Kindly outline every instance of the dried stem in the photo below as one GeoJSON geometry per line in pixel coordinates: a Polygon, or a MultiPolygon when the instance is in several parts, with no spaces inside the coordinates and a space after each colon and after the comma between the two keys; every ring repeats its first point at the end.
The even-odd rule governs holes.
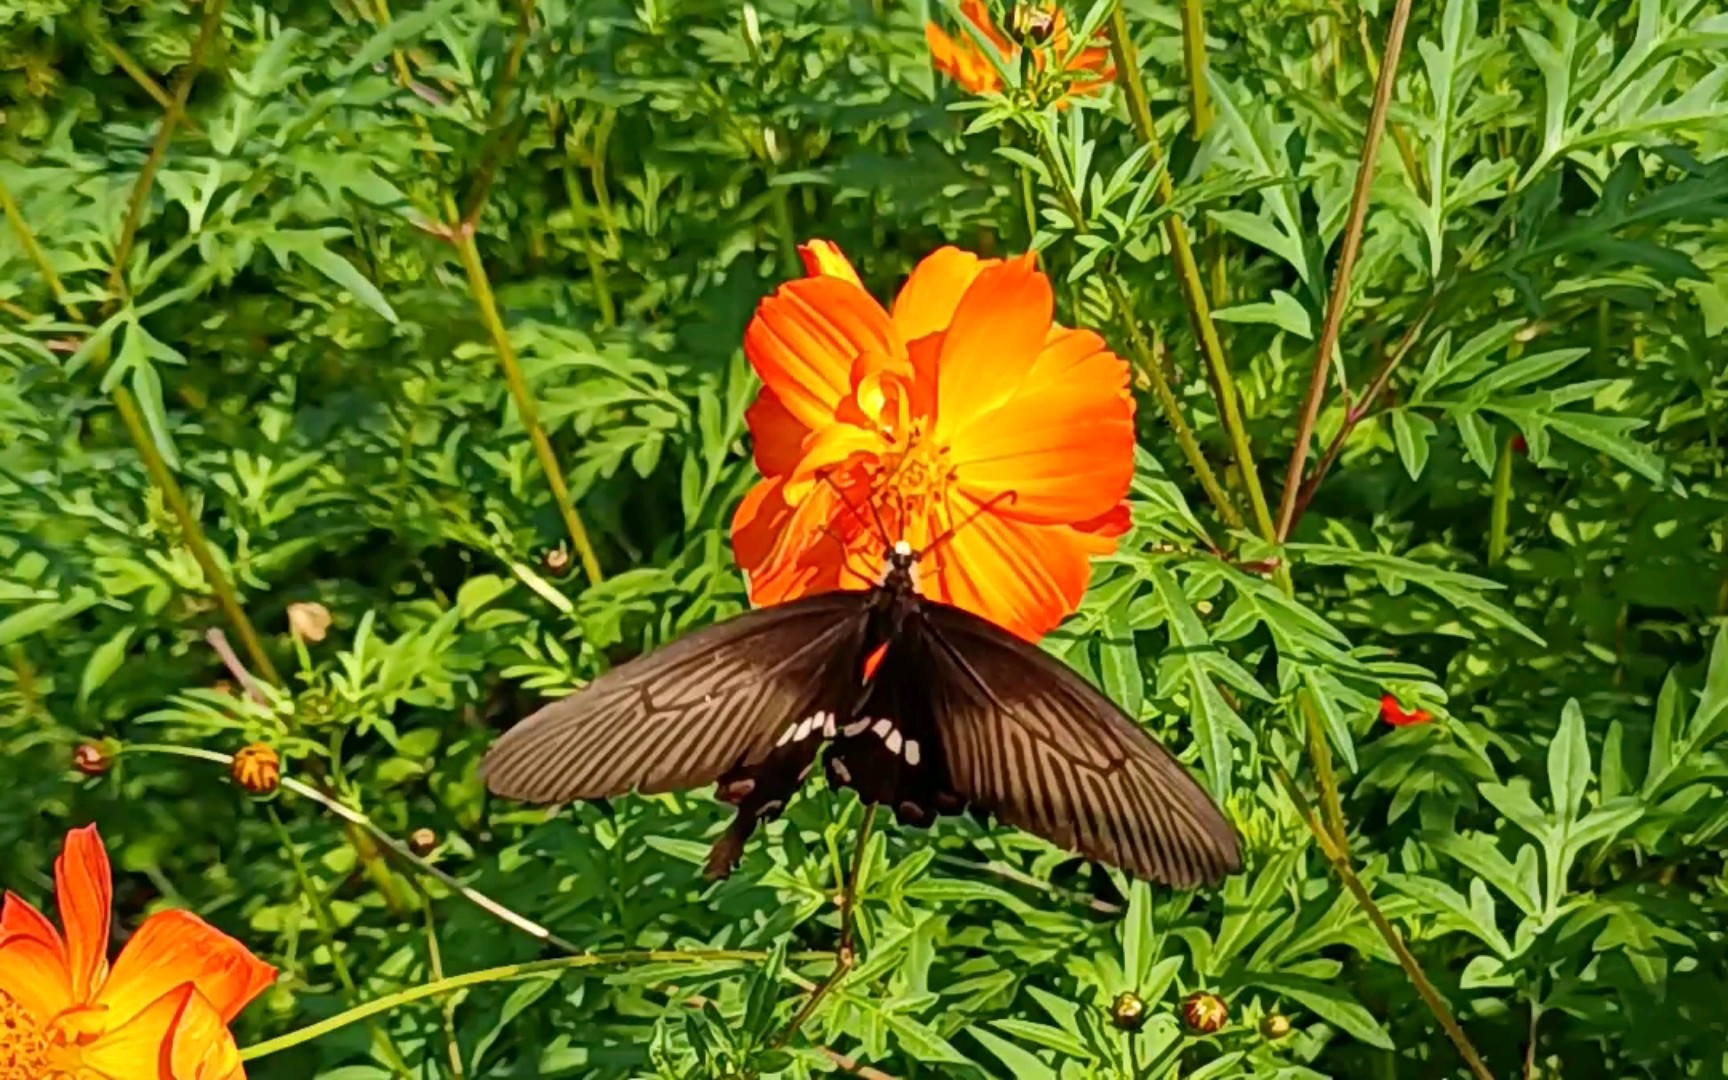
{"type": "MultiPolygon", "coordinates": [[[[1180,214],[1170,213],[1163,220],[1175,263],[1185,306],[1212,375],[1213,388],[1242,482],[1248,493],[1257,530],[1264,540],[1273,541],[1276,535],[1239,407],[1236,385],[1212,317],[1201,273],[1180,214]]],[[[1121,4],[1112,11],[1109,32],[1118,78],[1128,100],[1130,114],[1142,142],[1150,148],[1153,160],[1163,160],[1163,153],[1139,76],[1139,61],[1121,4]]],[[[1167,168],[1158,179],[1157,196],[1163,206],[1173,200],[1174,190],[1167,168]]]]}
{"type": "Polygon", "coordinates": [[[1348,853],[1335,843],[1330,831],[1282,767],[1274,765],[1275,775],[1341,880],[1391,949],[1409,980],[1428,1006],[1477,1080],[1494,1080],[1482,1060],[1443,1000],[1403,941],[1396,928],[1392,926],[1352,867],[1348,853]]]}
{"type": "Polygon", "coordinates": [[[1295,520],[1297,502],[1313,434],[1340,331],[1343,313],[1350,295],[1354,267],[1360,251],[1375,165],[1382,138],[1412,1],[1398,0],[1392,18],[1363,144],[1348,217],[1311,374],[1310,381],[1284,483],[1276,540],[1285,541],[1295,520]]]}
{"type": "MultiPolygon", "coordinates": [[[[417,871],[433,878],[470,903],[503,922],[536,939],[568,953],[582,953],[580,947],[463,883],[441,869],[418,856],[405,844],[397,840],[364,814],[347,806],[331,795],[286,775],[279,780],[282,787],[300,796],[316,802],[351,825],[364,829],[379,844],[417,871]]],[[[127,743],[122,746],[121,753],[152,753],[200,759],[228,767],[232,762],[232,755],[206,749],[169,744],[127,743]]]]}

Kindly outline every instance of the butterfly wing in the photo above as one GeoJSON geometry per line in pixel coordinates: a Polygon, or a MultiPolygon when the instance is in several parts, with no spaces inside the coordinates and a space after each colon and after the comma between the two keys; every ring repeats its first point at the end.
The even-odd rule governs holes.
{"type": "Polygon", "coordinates": [[[926,656],[928,690],[950,783],[962,798],[1008,823],[1131,874],[1182,888],[1213,883],[1240,867],[1239,840],[1210,797],[1169,752],[1104,696],[1056,659],[969,612],[925,599],[918,617],[909,621],[907,643],[926,656]]]}
{"type": "Polygon", "coordinates": [[[651,794],[702,786],[787,753],[807,746],[811,756],[854,688],[869,611],[869,592],[831,592],[751,611],[686,636],[662,648],[609,671],[575,693],[536,712],[505,733],[487,753],[479,770],[492,793],[537,804],[618,796],[633,791],[651,794]]]}

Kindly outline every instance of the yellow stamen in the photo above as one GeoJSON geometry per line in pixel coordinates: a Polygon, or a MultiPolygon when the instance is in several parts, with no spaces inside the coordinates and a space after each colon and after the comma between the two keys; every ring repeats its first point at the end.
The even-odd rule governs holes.
{"type": "Polygon", "coordinates": [[[47,1035],[37,1018],[4,992],[0,992],[0,1080],[40,1080],[44,1076],[49,1050],[47,1035]]]}

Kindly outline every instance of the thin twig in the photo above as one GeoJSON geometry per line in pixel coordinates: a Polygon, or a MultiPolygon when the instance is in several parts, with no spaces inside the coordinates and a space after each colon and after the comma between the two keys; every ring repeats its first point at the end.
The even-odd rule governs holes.
{"type": "MultiPolygon", "coordinates": [[[[279,841],[287,853],[298,884],[312,911],[325,947],[331,958],[331,963],[352,1007],[358,1007],[361,1003],[359,988],[338,945],[335,924],[322,895],[308,874],[299,853],[274,806],[266,805],[265,810],[279,841]]],[[[379,1053],[400,1076],[409,1077],[412,1073],[388,1033],[374,1020],[368,1019],[367,1024],[379,1053]]]]}
{"type": "MultiPolygon", "coordinates": [[[[166,109],[171,107],[173,99],[149,73],[120,45],[110,38],[98,36],[99,42],[121,69],[149,94],[158,105],[166,109]]],[[[180,122],[187,130],[199,135],[203,135],[202,128],[190,117],[182,114],[180,122]]]]}
{"type": "Polygon", "coordinates": [[[817,1051],[827,1058],[839,1068],[865,1080],[896,1080],[889,1074],[859,1062],[855,1059],[827,1047],[821,1047],[817,1051]]]}
{"type": "MultiPolygon", "coordinates": [[[[1208,63],[1204,17],[1201,0],[1180,0],[1180,15],[1184,63],[1189,89],[1190,129],[1197,145],[1205,139],[1213,120],[1207,77],[1208,63]]],[[[1225,249],[1223,233],[1209,220],[1204,227],[1204,242],[1210,274],[1209,299],[1214,308],[1226,304],[1227,282],[1225,274],[1225,249]]]]}
{"type": "MultiPolygon", "coordinates": [[[[583,953],[581,948],[455,878],[435,865],[414,854],[407,845],[397,840],[365,815],[315,787],[285,775],[280,780],[281,787],[316,802],[348,823],[363,829],[385,848],[418,871],[437,880],[465,900],[503,922],[534,938],[571,954],[583,953]]],[[[121,753],[157,753],[205,760],[228,767],[233,763],[232,755],[216,751],[170,744],[126,743],[121,748],[121,753]]]]}
{"type": "Polygon", "coordinates": [[[1300,417],[1296,439],[1286,471],[1276,538],[1281,543],[1289,536],[1313,434],[1340,331],[1343,313],[1350,295],[1354,268],[1360,251],[1376,160],[1381,143],[1412,0],[1398,0],[1392,18],[1363,144],[1348,217],[1308,387],[1300,417]]]}
{"type": "Polygon", "coordinates": [[[226,0],[209,0],[188,60],[178,79],[173,100],[167,105],[150,152],[139,175],[128,204],[116,252],[107,282],[111,306],[123,299],[126,269],[156,173],[162,165],[175,129],[183,113],[193,84],[202,67],[206,50],[219,30],[226,0]]]}
{"type": "Polygon", "coordinates": [[[260,686],[230,646],[224,633],[218,628],[212,628],[206,632],[206,640],[218,654],[228,671],[232,674],[255,703],[268,708],[269,703],[260,686]]]}
{"type": "Polygon", "coordinates": [[[872,803],[865,805],[857,837],[850,870],[840,896],[840,935],[834,954],[834,967],[826,979],[812,990],[804,1004],[775,1040],[774,1048],[786,1046],[805,1021],[811,1016],[822,1001],[852,969],[856,960],[852,937],[857,885],[864,861],[877,806],[872,803]]]}
{"type": "Polygon", "coordinates": [[[1274,763],[1274,775],[1296,807],[1299,815],[1320,846],[1323,854],[1393,952],[1409,980],[1428,1006],[1477,1080],[1494,1080],[1472,1044],[1415,958],[1355,872],[1348,855],[1334,844],[1330,832],[1286,771],[1274,763]]]}
{"type": "MultiPolygon", "coordinates": [[[[1252,506],[1256,528],[1263,539],[1273,542],[1276,532],[1257,471],[1240,409],[1235,382],[1211,313],[1202,277],[1181,215],[1170,212],[1163,220],[1176,264],[1177,276],[1189,318],[1199,339],[1209,369],[1222,421],[1230,440],[1238,470],[1252,506]]],[[[1136,131],[1156,162],[1165,159],[1140,78],[1138,56],[1120,3],[1112,10],[1109,32],[1119,82],[1125,92],[1136,131]]],[[[1168,168],[1158,178],[1156,190],[1160,205],[1169,206],[1175,194],[1168,168]]]]}

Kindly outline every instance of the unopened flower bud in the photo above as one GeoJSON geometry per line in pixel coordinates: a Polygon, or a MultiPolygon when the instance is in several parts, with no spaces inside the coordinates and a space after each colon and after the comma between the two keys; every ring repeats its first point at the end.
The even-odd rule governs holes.
{"type": "Polygon", "coordinates": [[[409,836],[408,845],[413,854],[423,858],[432,853],[438,845],[438,837],[434,830],[426,827],[422,827],[414,830],[409,836]]]}
{"type": "Polygon", "coordinates": [[[1124,991],[1114,999],[1110,1012],[1112,1022],[1118,1029],[1128,1032],[1138,1032],[1143,1026],[1146,1019],[1146,1006],[1144,1000],[1131,991],[1124,991]]]}
{"type": "Polygon", "coordinates": [[[108,772],[112,764],[112,756],[104,746],[94,742],[83,742],[75,748],[72,759],[72,765],[75,770],[87,776],[100,776],[108,772]]]}
{"type": "Polygon", "coordinates": [[[1184,1024],[1192,1031],[1199,1034],[1213,1034],[1223,1028],[1228,1020],[1228,1009],[1226,1004],[1218,995],[1205,991],[1190,994],[1182,1003],[1181,1013],[1184,1024]]]}
{"type": "Polygon", "coordinates": [[[255,743],[243,748],[234,756],[230,770],[232,779],[243,789],[253,795],[268,795],[276,792],[280,779],[280,757],[274,749],[262,743],[255,743]]]}
{"type": "Polygon", "coordinates": [[[542,556],[542,567],[546,572],[555,576],[563,576],[570,568],[572,561],[569,551],[561,545],[549,550],[542,556]]]}
{"type": "Polygon", "coordinates": [[[1272,1013],[1263,1018],[1261,1025],[1261,1032],[1264,1038],[1275,1041],[1280,1040],[1289,1035],[1292,1029],[1291,1022],[1287,1016],[1279,1013],[1272,1013]]]}

